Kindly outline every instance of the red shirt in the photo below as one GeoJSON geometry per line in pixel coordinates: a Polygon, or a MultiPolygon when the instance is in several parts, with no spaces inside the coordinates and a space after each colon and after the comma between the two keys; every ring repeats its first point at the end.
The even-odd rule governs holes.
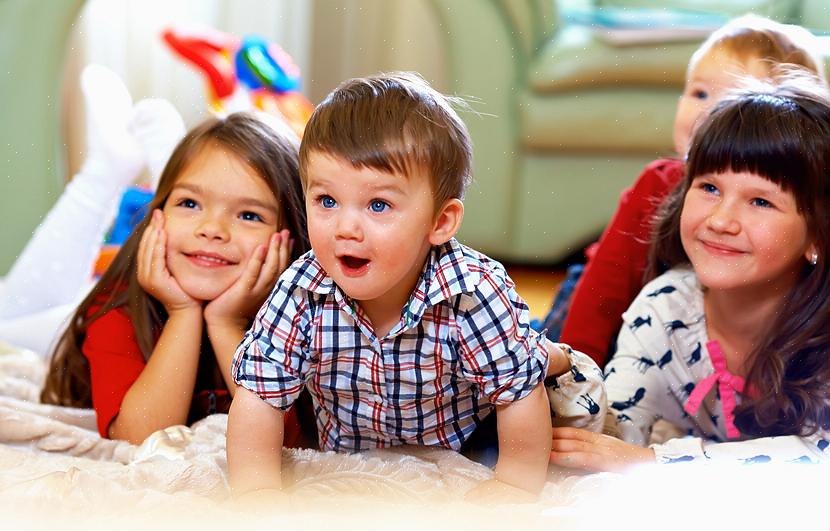
{"type": "MultiPolygon", "coordinates": [[[[146,364],[136,339],[135,332],[130,319],[123,308],[117,308],[106,313],[92,322],[89,326],[81,349],[89,362],[93,408],[96,413],[98,430],[102,437],[107,438],[109,426],[118,414],[125,395],[138,378],[146,364]]],[[[192,401],[188,422],[194,422],[212,413],[227,413],[231,400],[227,388],[211,389],[199,381],[205,378],[198,377],[192,401]]],[[[292,408],[285,416],[284,446],[289,447],[308,446],[308,441],[304,441],[296,412],[297,408],[292,408]]],[[[301,410],[303,415],[314,415],[308,404],[301,410]]],[[[92,307],[90,314],[96,312],[99,307],[92,307]]]]}
{"type": "Polygon", "coordinates": [[[616,212],[599,241],[586,251],[588,259],[583,275],[576,285],[564,324],[560,340],[594,359],[603,368],[609,357],[608,349],[622,324],[622,314],[629,306],[644,285],[643,276],[647,263],[653,219],[661,202],[680,182],[684,175],[684,163],[676,159],[659,159],[647,165],[632,187],[622,193],[616,212]]]}

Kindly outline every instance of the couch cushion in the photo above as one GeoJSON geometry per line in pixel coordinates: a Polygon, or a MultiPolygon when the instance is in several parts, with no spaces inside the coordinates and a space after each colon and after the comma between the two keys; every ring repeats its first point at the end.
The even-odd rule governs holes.
{"type": "Polygon", "coordinates": [[[681,89],[599,88],[598,89],[552,94],[525,93],[519,97],[518,106],[520,117],[520,144],[527,149],[563,151],[576,150],[594,150],[602,152],[657,152],[670,153],[672,149],[672,125],[681,89]]]}
{"type": "Polygon", "coordinates": [[[700,44],[700,40],[689,42],[677,42],[617,47],[602,41],[590,27],[572,25],[566,27],[545,45],[528,69],[528,84],[531,90],[538,93],[546,93],[624,84],[629,85],[683,87],[686,68],[691,56],[700,44]]]}

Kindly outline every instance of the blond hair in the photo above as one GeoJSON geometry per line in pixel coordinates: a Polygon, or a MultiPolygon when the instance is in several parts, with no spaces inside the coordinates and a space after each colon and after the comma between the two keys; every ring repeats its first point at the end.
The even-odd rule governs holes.
{"type": "Polygon", "coordinates": [[[724,52],[743,62],[758,59],[766,63],[768,72],[772,71],[777,64],[789,64],[804,68],[816,75],[823,84],[827,83],[820,43],[815,35],[800,26],[780,23],[760,16],[750,14],[735,18],[711,34],[695,52],[690,60],[687,72],[687,78],[700,62],[714,52],[719,51],[724,52]]]}

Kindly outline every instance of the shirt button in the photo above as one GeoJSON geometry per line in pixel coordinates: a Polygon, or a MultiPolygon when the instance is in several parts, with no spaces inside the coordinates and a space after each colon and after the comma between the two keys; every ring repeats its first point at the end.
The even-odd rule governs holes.
{"type": "Polygon", "coordinates": [[[383,402],[383,397],[379,395],[375,395],[373,398],[373,399],[376,404],[382,404],[383,402]]]}

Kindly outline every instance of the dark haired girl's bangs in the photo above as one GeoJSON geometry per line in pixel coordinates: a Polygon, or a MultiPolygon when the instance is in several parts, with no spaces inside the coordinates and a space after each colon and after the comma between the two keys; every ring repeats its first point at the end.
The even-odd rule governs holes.
{"type": "Polygon", "coordinates": [[[817,159],[821,156],[820,151],[821,136],[808,117],[790,101],[761,95],[739,105],[733,105],[715,112],[696,134],[687,161],[689,179],[703,175],[730,172],[740,173],[747,172],[761,176],[793,193],[801,209],[809,203],[806,196],[809,186],[808,182],[816,171],[817,159]]]}

